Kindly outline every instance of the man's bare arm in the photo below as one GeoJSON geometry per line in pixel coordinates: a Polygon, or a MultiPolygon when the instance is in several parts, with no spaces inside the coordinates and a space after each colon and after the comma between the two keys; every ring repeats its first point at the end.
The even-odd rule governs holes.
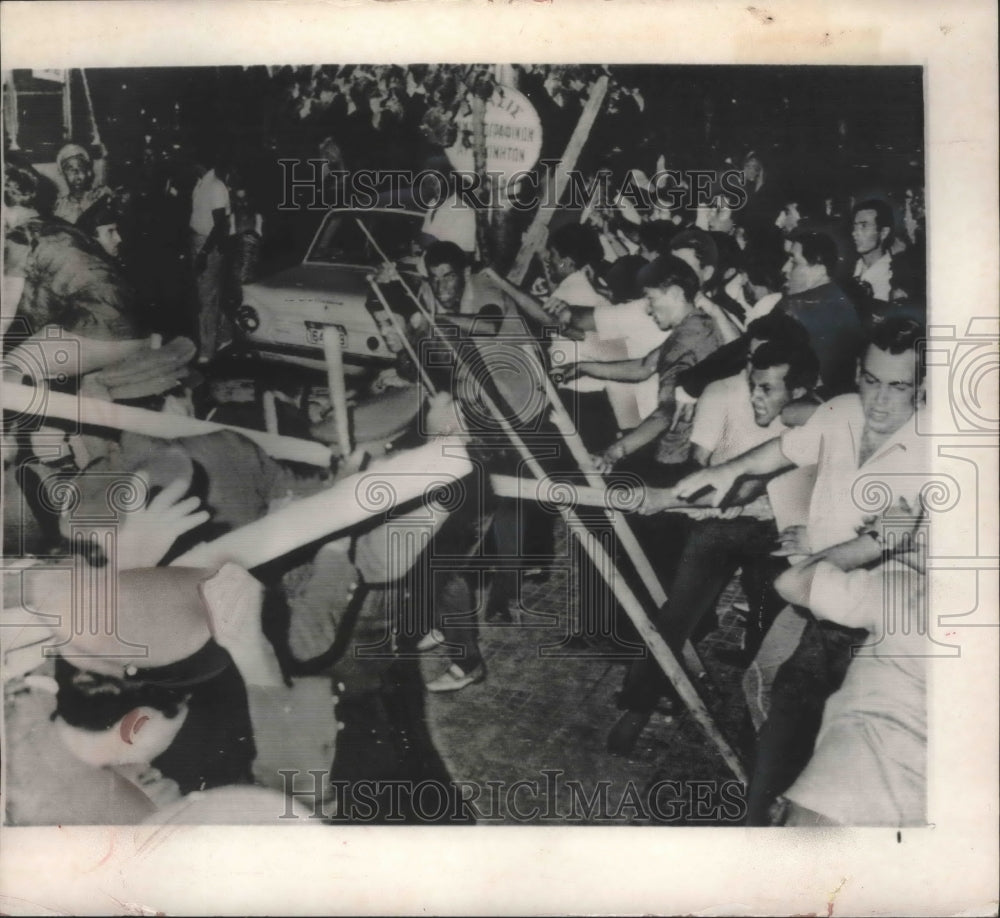
{"type": "Polygon", "coordinates": [[[768,476],[792,467],[794,464],[787,459],[782,451],[780,438],[775,438],[725,463],[693,473],[679,482],[675,489],[678,496],[684,499],[689,499],[706,490],[713,490],[712,505],[717,506],[723,503],[741,477],[761,477],[768,476]]]}

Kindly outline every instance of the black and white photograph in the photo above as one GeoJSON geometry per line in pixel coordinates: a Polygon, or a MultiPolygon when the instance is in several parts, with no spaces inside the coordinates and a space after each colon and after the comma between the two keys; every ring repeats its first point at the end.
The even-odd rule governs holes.
{"type": "MultiPolygon", "coordinates": [[[[246,30],[240,55],[178,49],[167,60],[19,50],[3,73],[3,709],[4,840],[41,844],[53,831],[103,839],[82,875],[131,853],[162,892],[168,885],[165,854],[189,862],[183,838],[199,839],[199,879],[214,877],[212,839],[234,838],[266,863],[267,838],[306,852],[390,838],[403,875],[430,881],[405,852],[444,841],[435,885],[448,885],[447,855],[462,866],[464,894],[325,902],[317,890],[249,901],[237,892],[201,903],[214,912],[793,914],[811,901],[832,916],[848,867],[816,900],[739,884],[760,867],[757,840],[776,849],[861,837],[903,863],[954,811],[940,791],[942,750],[996,827],[996,691],[966,702],[957,726],[939,699],[958,673],[996,689],[996,196],[941,174],[930,126],[946,118],[930,64],[917,55],[691,56],[637,47],[625,62],[620,38],[540,53],[503,36],[501,61],[483,40],[345,40],[366,13],[309,10],[329,40],[289,44],[286,58],[240,19],[267,4],[220,4],[215,20],[246,30]],[[490,827],[523,829],[524,846],[546,844],[545,828],[580,839],[603,876],[623,865],[621,899],[610,889],[564,902],[495,898],[490,827]],[[640,897],[627,877],[686,851],[701,875],[726,874],[726,892],[640,897]],[[954,194],[988,221],[935,222],[954,194]],[[968,284],[960,311],[945,284],[954,274],[968,284]]],[[[976,883],[908,901],[852,894],[860,914],[996,914],[974,890],[996,869],[996,842],[976,851],[976,883]]],[[[159,19],[144,4],[36,4],[80,22],[159,19]]],[[[0,894],[5,914],[59,913],[74,906],[54,892],[0,894]]],[[[174,889],[161,901],[119,898],[83,908],[189,914],[195,902],[174,889]]],[[[778,11],[743,9],[747,29],[765,32],[778,11]]]]}

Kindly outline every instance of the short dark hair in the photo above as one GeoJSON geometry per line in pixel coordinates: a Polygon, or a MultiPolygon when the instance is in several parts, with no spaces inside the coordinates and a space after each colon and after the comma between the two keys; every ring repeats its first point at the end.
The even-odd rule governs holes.
{"type": "Polygon", "coordinates": [[[792,235],[793,241],[801,245],[803,257],[808,264],[813,266],[822,264],[826,269],[828,274],[833,275],[836,270],[839,259],[836,243],[826,233],[810,232],[792,235]]]}
{"type": "Polygon", "coordinates": [[[875,213],[876,225],[879,230],[886,228],[892,231],[895,225],[895,218],[893,209],[889,203],[883,200],[876,198],[869,198],[855,205],[852,210],[852,220],[860,212],[866,210],[870,210],[875,213]]]}
{"type": "Polygon", "coordinates": [[[671,254],[658,257],[641,269],[636,279],[636,284],[640,289],[655,288],[664,289],[675,285],[680,288],[689,302],[693,303],[700,287],[699,279],[693,268],[681,259],[671,254]]]}
{"type": "Polygon", "coordinates": [[[7,161],[4,167],[4,203],[8,206],[19,204],[36,205],[43,178],[40,173],[30,167],[23,166],[7,161]]]}
{"type": "Polygon", "coordinates": [[[596,228],[583,224],[570,223],[560,227],[550,234],[547,245],[562,256],[570,258],[578,268],[586,266],[596,267],[605,257],[596,228]]]}
{"type": "Polygon", "coordinates": [[[745,332],[748,343],[752,338],[763,342],[774,341],[788,342],[793,347],[810,347],[808,331],[802,323],[778,307],[765,315],[751,321],[745,332]]]}
{"type": "Polygon", "coordinates": [[[785,192],[779,199],[782,204],[778,214],[790,205],[795,204],[801,220],[816,220],[825,216],[823,196],[815,190],[802,184],[785,188],[785,192]]]}
{"type": "Polygon", "coordinates": [[[427,270],[447,263],[459,273],[463,272],[467,263],[466,255],[458,245],[449,241],[437,241],[428,246],[424,253],[424,262],[427,270]]]}
{"type": "Polygon", "coordinates": [[[785,383],[789,392],[797,388],[812,390],[817,384],[820,369],[818,357],[809,345],[796,344],[787,339],[771,339],[763,342],[753,353],[750,360],[751,368],[761,370],[788,364],[789,369],[785,377],[785,383]]]}
{"type": "Polygon", "coordinates": [[[880,322],[872,324],[869,334],[869,344],[892,355],[900,355],[912,349],[915,353],[915,379],[917,384],[923,381],[926,371],[926,349],[922,344],[926,339],[926,329],[922,323],[908,316],[898,315],[890,315],[880,322]]]}
{"type": "Polygon", "coordinates": [[[708,232],[700,229],[693,228],[682,231],[673,237],[670,242],[670,251],[674,252],[684,248],[689,248],[693,250],[703,268],[708,267],[717,268],[719,261],[719,252],[716,242],[708,232]]]}
{"type": "Polygon", "coordinates": [[[756,286],[763,286],[772,291],[780,290],[783,282],[782,268],[787,258],[784,248],[784,236],[780,230],[772,224],[753,226],[748,235],[747,245],[743,252],[743,267],[750,282],[756,286]]]}
{"type": "Polygon", "coordinates": [[[670,221],[657,220],[645,222],[639,225],[638,231],[639,241],[643,246],[659,255],[668,254],[670,241],[680,231],[678,227],[670,221]]]}
{"type": "Polygon", "coordinates": [[[92,731],[106,730],[135,708],[144,706],[156,709],[169,718],[177,717],[189,693],[179,689],[139,683],[133,684],[123,679],[77,668],[61,656],[55,658],[55,677],[58,688],[56,699],[56,713],[70,726],[92,731]]]}

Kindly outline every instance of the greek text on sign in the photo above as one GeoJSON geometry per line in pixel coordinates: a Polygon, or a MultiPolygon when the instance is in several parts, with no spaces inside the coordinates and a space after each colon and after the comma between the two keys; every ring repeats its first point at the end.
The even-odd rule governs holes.
{"type": "MultiPolygon", "coordinates": [[[[498,85],[486,106],[484,124],[487,172],[502,173],[504,184],[512,174],[532,169],[539,157],[542,144],[542,132],[540,120],[533,106],[523,94],[507,86],[498,85]]],[[[459,118],[459,138],[455,145],[446,151],[452,166],[459,171],[472,171],[474,167],[472,144],[472,115],[459,118]]]]}

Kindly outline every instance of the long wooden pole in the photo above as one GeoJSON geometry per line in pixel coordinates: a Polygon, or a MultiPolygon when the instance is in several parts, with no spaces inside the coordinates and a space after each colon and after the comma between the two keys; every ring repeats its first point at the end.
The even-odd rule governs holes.
{"type": "MultiPolygon", "coordinates": [[[[487,161],[485,131],[485,121],[487,104],[474,87],[470,104],[472,113],[472,142],[473,160],[479,188],[486,191],[491,202],[493,196],[487,173],[487,161]]],[[[479,251],[479,259],[481,264],[489,264],[492,259],[492,242],[490,228],[490,210],[476,207],[475,212],[476,240],[479,251]]]]}
{"type": "MultiPolygon", "coordinates": [[[[650,596],[660,608],[667,602],[667,595],[659,578],[628,522],[614,507],[613,503],[606,503],[606,512],[615,532],[650,596]]],[[[593,461],[551,380],[547,376],[545,380],[546,391],[553,413],[553,421],[584,474],[589,486],[606,491],[607,486],[603,477],[597,471],[593,461]]],[[[692,643],[688,641],[684,645],[683,654],[690,667],[699,674],[706,672],[705,667],[692,643]]]]}
{"type": "Polygon", "coordinates": [[[224,535],[210,543],[202,543],[171,562],[173,566],[210,567],[230,561],[251,569],[319,539],[338,533],[386,511],[415,499],[432,489],[469,474],[472,467],[459,438],[439,438],[416,449],[401,452],[370,470],[347,477],[321,492],[302,499],[224,535]]]}
{"type": "MultiPolygon", "coordinates": [[[[597,489],[606,490],[606,482],[597,470],[570,416],[550,379],[545,379],[546,390],[553,413],[553,420],[590,486],[597,489]]],[[[609,506],[609,513],[616,533],[655,603],[660,606],[667,601],[667,596],[657,576],[628,523],[609,506]]]]}
{"type": "Polygon", "coordinates": [[[194,436],[226,430],[243,435],[253,441],[272,457],[326,468],[330,467],[332,454],[329,448],[321,443],[175,415],[160,413],[88,397],[55,392],[18,383],[4,383],[0,392],[0,404],[4,409],[18,413],[64,420],[84,425],[129,431],[163,439],[194,436]]]}
{"type": "MultiPolygon", "coordinates": [[[[633,623],[660,667],[675,687],[691,713],[717,747],[721,755],[738,779],[745,782],[746,778],[739,758],[720,732],[704,703],[671,649],[663,639],[638,600],[618,572],[613,560],[569,507],[561,506],[560,510],[569,530],[584,547],[598,571],[614,592],[620,604],[633,623]]],[[[540,486],[553,483],[498,405],[484,388],[480,394],[484,403],[501,427],[532,474],[538,479],[540,486]]],[[[627,529],[627,523],[620,519],[620,526],[615,527],[616,534],[627,529]]]]}
{"type": "MultiPolygon", "coordinates": [[[[593,85],[590,95],[563,155],[552,176],[554,187],[545,191],[543,201],[560,201],[569,181],[569,173],[574,169],[596,119],[608,89],[608,76],[601,76],[593,85]]],[[[512,283],[521,284],[534,256],[544,246],[548,225],[554,215],[556,207],[539,207],[523,238],[521,247],[507,276],[512,283]]]]}
{"type": "MultiPolygon", "coordinates": [[[[689,710],[714,743],[736,778],[745,784],[747,777],[738,756],[725,739],[681,665],[645,612],[635,595],[621,577],[607,578],[620,604],[629,616],[640,635],[689,710]]],[[[593,533],[587,530],[584,537],[578,537],[596,568],[603,573],[607,565],[613,565],[613,561],[593,533]]]]}

